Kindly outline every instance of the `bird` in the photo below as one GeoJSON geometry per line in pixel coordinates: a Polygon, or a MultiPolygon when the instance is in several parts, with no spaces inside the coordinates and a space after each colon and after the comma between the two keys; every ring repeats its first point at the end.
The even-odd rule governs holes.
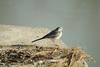
{"type": "Polygon", "coordinates": [[[62,27],[57,27],[57,28],[48,33],[42,37],[38,39],[32,41],[32,43],[43,39],[48,39],[46,38],[56,40],[61,38],[63,29],[62,27]]]}

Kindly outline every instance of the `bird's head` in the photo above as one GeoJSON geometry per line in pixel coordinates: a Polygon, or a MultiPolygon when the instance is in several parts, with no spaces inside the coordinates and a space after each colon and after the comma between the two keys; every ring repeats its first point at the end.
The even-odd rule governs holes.
{"type": "Polygon", "coordinates": [[[64,29],[61,27],[57,27],[56,30],[61,31],[64,29]]]}

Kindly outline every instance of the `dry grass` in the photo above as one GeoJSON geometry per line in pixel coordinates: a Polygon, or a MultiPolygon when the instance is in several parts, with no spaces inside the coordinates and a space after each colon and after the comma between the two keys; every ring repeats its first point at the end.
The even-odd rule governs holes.
{"type": "MultiPolygon", "coordinates": [[[[6,50],[5,47],[2,47],[0,51],[0,58],[1,64],[7,65],[10,64],[8,65],[13,65],[17,67],[18,65],[18,67],[21,66],[26,65],[26,66],[30,64],[31,66],[36,67],[74,67],[72,66],[76,64],[74,63],[81,61],[79,62],[83,61],[84,61],[84,62],[83,66],[87,65],[85,61],[87,59],[89,59],[89,57],[84,51],[79,48],[64,48],[48,47],[43,47],[35,46],[31,46],[25,45],[27,46],[19,46],[21,47],[17,46],[12,46],[6,47],[6,50]]],[[[77,65],[80,65],[78,62],[77,65]]]]}

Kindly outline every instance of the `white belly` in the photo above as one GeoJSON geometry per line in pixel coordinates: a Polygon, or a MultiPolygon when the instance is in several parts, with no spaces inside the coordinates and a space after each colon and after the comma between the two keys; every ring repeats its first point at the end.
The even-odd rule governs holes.
{"type": "Polygon", "coordinates": [[[58,33],[58,36],[56,37],[56,39],[60,39],[62,35],[62,32],[58,33]]]}

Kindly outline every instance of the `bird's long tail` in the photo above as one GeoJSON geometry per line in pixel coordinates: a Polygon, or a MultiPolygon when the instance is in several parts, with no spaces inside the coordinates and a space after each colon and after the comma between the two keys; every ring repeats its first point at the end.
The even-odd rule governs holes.
{"type": "Polygon", "coordinates": [[[45,38],[38,38],[40,39],[33,40],[32,43],[43,39],[45,38]]]}

